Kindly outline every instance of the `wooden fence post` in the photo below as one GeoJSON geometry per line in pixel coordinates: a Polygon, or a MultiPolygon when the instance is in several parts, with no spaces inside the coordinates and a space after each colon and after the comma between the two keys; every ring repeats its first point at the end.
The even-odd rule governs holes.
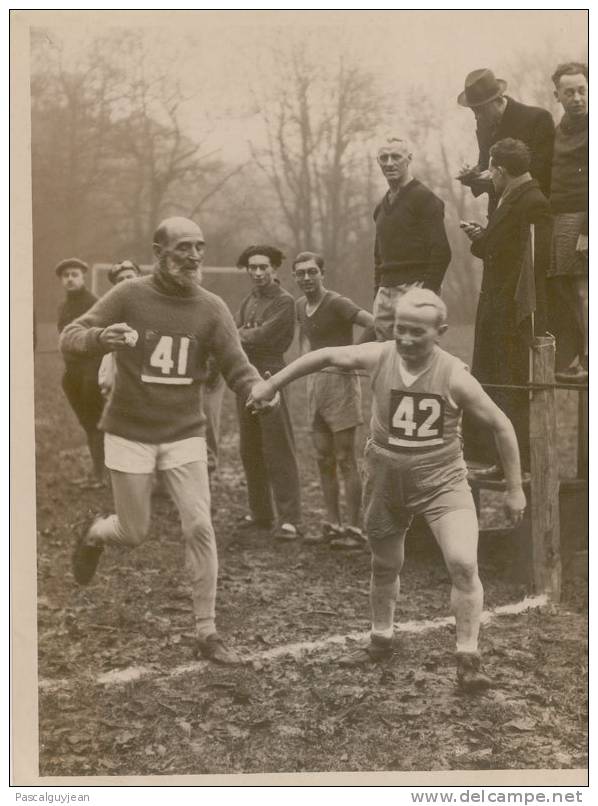
{"type": "MultiPolygon", "coordinates": [[[[554,388],[532,391],[530,406],[531,501],[532,566],[534,591],[538,594],[547,594],[554,603],[560,600],[561,588],[560,524],[559,519],[559,467],[557,447],[557,426],[554,388]]],[[[554,384],[555,340],[551,335],[533,338],[532,349],[532,382],[538,384],[554,384]]]]}
{"type": "Polygon", "coordinates": [[[577,477],[580,479],[588,479],[588,416],[589,412],[588,407],[588,391],[582,389],[578,394],[579,398],[578,405],[578,440],[577,463],[577,477]]]}

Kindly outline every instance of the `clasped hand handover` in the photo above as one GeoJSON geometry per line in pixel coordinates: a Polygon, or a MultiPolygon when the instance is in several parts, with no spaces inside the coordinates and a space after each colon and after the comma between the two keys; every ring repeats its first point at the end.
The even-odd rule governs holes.
{"type": "Polygon", "coordinates": [[[100,343],[111,351],[116,350],[123,349],[127,347],[135,347],[139,337],[138,332],[125,323],[115,323],[105,328],[100,334],[99,339],[100,343]]]}
{"type": "Polygon", "coordinates": [[[246,407],[254,414],[264,413],[271,410],[280,404],[280,395],[269,381],[270,373],[266,371],[265,379],[256,383],[252,388],[246,403],[246,407]]]}

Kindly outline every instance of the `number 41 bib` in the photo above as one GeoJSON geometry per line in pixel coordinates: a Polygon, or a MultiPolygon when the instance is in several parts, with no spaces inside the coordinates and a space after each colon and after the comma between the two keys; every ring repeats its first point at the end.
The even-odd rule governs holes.
{"type": "Polygon", "coordinates": [[[444,400],[442,396],[425,392],[421,393],[394,390],[390,391],[390,416],[388,446],[417,448],[443,444],[444,418],[444,400]]]}
{"type": "Polygon", "coordinates": [[[196,366],[198,343],[194,337],[181,334],[163,334],[150,330],[146,330],[143,336],[143,358],[141,380],[147,383],[182,385],[191,385],[194,379],[192,370],[196,366]]]}

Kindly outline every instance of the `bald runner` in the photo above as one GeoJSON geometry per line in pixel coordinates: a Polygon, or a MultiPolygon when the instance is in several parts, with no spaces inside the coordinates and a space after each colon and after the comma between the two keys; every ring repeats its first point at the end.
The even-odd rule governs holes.
{"type": "Polygon", "coordinates": [[[460,360],[441,349],[438,342],[447,329],[445,304],[434,292],[424,289],[412,289],[400,297],[396,305],[392,340],[353,346],[323,348],[304,355],[269,379],[259,381],[252,389],[248,405],[261,405],[292,380],[329,367],[365,371],[371,376],[373,394],[370,433],[365,452],[365,526],[372,555],[370,589],[372,624],[369,646],[348,657],[349,662],[390,660],[395,650],[394,627],[395,606],[399,593],[406,532],[414,515],[424,516],[442,552],[451,581],[450,607],[456,621],[457,682],[462,689],[477,690],[492,684],[481,668],[477,644],[484,596],[477,565],[478,524],[462,452],[460,425],[464,410],[492,431],[505,471],[507,486],[503,503],[513,523],[522,519],[526,501],[522,489],[518,445],[513,427],[460,360]]]}

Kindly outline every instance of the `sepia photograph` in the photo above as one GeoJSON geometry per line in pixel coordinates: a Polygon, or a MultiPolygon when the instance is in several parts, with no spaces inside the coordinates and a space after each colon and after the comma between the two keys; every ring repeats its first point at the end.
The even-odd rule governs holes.
{"type": "Polygon", "coordinates": [[[25,437],[11,447],[27,504],[14,518],[12,544],[15,742],[16,784],[209,784],[224,776],[241,785],[249,773],[299,785],[332,781],[352,786],[377,780],[392,785],[586,785],[588,765],[588,327],[589,155],[588,10],[23,11],[11,13],[12,190],[17,221],[11,269],[22,337],[14,347],[13,414],[25,437]]]}

